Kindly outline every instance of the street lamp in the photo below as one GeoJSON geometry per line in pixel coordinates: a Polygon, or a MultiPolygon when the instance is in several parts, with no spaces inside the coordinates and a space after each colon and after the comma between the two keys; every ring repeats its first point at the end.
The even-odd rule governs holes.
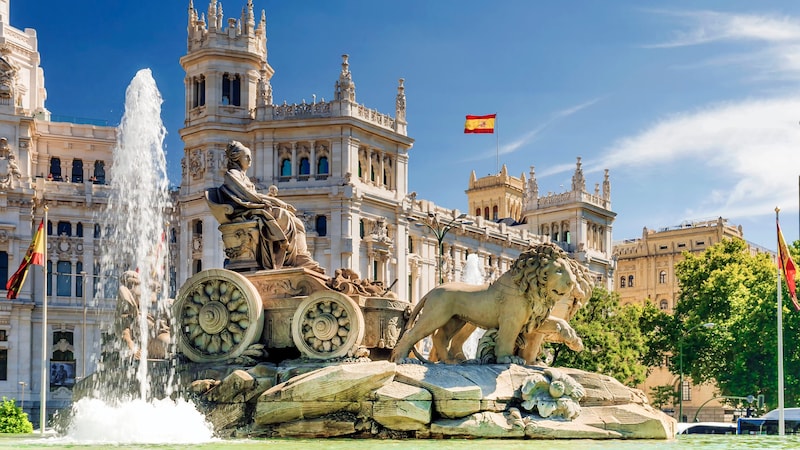
{"type": "Polygon", "coordinates": [[[21,399],[20,406],[23,410],[24,412],[24,402],[25,388],[27,384],[26,382],[22,381],[19,382],[21,393],[21,399]]]}
{"type": "Polygon", "coordinates": [[[445,222],[440,221],[438,215],[430,211],[426,219],[420,220],[414,217],[407,217],[408,222],[415,222],[415,226],[426,227],[434,234],[438,242],[438,270],[439,284],[443,284],[443,241],[448,232],[454,227],[458,225],[468,225],[473,222],[465,220],[467,214],[461,214],[445,222]]]}
{"type": "Polygon", "coordinates": [[[679,410],[678,422],[682,422],[683,416],[682,412],[683,410],[683,349],[684,338],[693,331],[701,327],[707,328],[711,328],[716,325],[713,323],[710,322],[699,324],[682,333],[679,340],[679,410]]]}

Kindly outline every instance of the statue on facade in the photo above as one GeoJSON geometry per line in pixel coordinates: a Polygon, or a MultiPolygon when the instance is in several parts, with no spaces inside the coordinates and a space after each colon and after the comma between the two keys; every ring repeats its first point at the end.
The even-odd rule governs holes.
{"type": "MultiPolygon", "coordinates": [[[[226,150],[228,162],[223,185],[208,195],[208,200],[213,209],[221,203],[225,208],[224,214],[214,213],[221,224],[254,222],[257,226],[257,234],[253,243],[248,239],[241,238],[239,247],[230,247],[223,230],[223,239],[226,243],[226,253],[232,259],[246,250],[241,247],[255,246],[254,258],[260,269],[279,269],[285,267],[303,267],[323,273],[325,271],[312,258],[307,248],[305,225],[295,214],[296,210],[293,206],[277,198],[274,192],[269,194],[260,194],[245,172],[251,165],[251,150],[237,141],[231,141],[226,150]]],[[[247,231],[242,231],[239,235],[244,235],[247,231]]]]}
{"type": "MultiPolygon", "coordinates": [[[[149,305],[142,305],[142,288],[139,275],[136,271],[129,270],[124,272],[120,278],[115,324],[115,329],[133,358],[137,360],[141,358],[141,346],[142,340],[139,322],[141,315],[141,308],[149,309],[149,305]]],[[[165,319],[160,319],[148,312],[146,316],[148,333],[147,342],[147,353],[148,359],[165,359],[169,353],[171,339],[169,321],[165,319]]],[[[155,301],[158,289],[154,287],[151,298],[155,301]]]]}
{"type": "Polygon", "coordinates": [[[16,162],[16,156],[11,150],[6,138],[0,138],[0,189],[8,189],[11,187],[13,179],[21,179],[22,174],[16,162]]]}

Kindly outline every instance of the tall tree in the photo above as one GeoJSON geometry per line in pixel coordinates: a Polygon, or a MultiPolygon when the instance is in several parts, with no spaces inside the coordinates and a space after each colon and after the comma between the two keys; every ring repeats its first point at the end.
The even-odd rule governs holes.
{"type": "Polygon", "coordinates": [[[643,357],[648,351],[646,338],[640,330],[639,324],[643,314],[641,306],[621,306],[619,302],[619,294],[608,291],[601,287],[595,287],[589,302],[581,308],[571,323],[576,332],[582,337],[585,349],[580,352],[569,351],[562,343],[552,347],[553,360],[551,365],[571,367],[609,375],[630,386],[635,386],[643,382],[646,377],[647,366],[643,362],[643,357]]]}
{"type": "MultiPolygon", "coordinates": [[[[674,313],[672,372],[678,374],[682,347],[683,373],[696,382],[716,381],[721,395],[738,396],[764,394],[767,404],[774,407],[777,403],[777,338],[776,265],[766,253],[752,254],[743,240],[727,238],[699,255],[686,254],[686,258],[676,265],[676,273],[681,289],[679,300],[674,313]],[[708,329],[699,326],[710,322],[716,325],[708,329]]],[[[783,317],[784,343],[785,391],[787,406],[794,406],[800,399],[800,352],[797,345],[800,326],[800,313],[792,311],[784,304],[783,317]]]]}

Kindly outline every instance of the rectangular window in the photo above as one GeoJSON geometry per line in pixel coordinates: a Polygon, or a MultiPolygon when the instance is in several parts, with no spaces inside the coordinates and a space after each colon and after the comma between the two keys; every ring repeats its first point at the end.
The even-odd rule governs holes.
{"type": "Polygon", "coordinates": [[[4,381],[8,379],[7,374],[8,376],[8,350],[2,349],[0,352],[0,380],[4,380],[4,381]]]}
{"type": "Polygon", "coordinates": [[[9,276],[8,267],[8,253],[5,251],[0,251],[0,283],[2,283],[1,288],[5,288],[9,276]]]}
{"type": "Polygon", "coordinates": [[[6,330],[0,330],[0,341],[4,342],[8,340],[8,331],[6,330]]]}
{"type": "Polygon", "coordinates": [[[691,401],[691,384],[689,380],[684,380],[683,382],[682,393],[682,397],[683,401],[691,401]]]}
{"type": "Polygon", "coordinates": [[[684,243],[678,243],[677,246],[679,248],[685,248],[686,246],[686,244],[684,243]]]}
{"type": "Polygon", "coordinates": [[[668,248],[668,246],[666,245],[662,245],[658,248],[661,250],[667,250],[668,248]]]}
{"type": "Polygon", "coordinates": [[[57,266],[57,296],[61,296],[68,297],[72,295],[71,283],[72,269],[72,265],[70,261],[58,261],[57,266]]]}
{"type": "Polygon", "coordinates": [[[704,241],[696,241],[696,245],[698,246],[702,246],[705,245],[704,241]]]}

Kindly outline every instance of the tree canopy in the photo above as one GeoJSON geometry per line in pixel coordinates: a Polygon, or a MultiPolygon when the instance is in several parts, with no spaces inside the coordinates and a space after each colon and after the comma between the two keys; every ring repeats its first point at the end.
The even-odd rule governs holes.
{"type": "MultiPolygon", "coordinates": [[[[676,265],[676,274],[681,289],[673,317],[674,325],[671,334],[672,349],[671,372],[678,373],[682,349],[683,373],[698,383],[715,380],[721,395],[740,396],[764,394],[768,406],[774,407],[777,403],[777,266],[766,253],[752,254],[743,240],[726,239],[698,255],[686,254],[685,259],[676,265]],[[714,323],[713,328],[701,327],[705,323],[714,323]]],[[[800,313],[791,309],[786,285],[782,281],[785,391],[786,406],[796,406],[800,400],[800,347],[798,343],[798,330],[800,326],[800,313]]],[[[794,245],[794,255],[798,254],[798,241],[794,245]]]]}

